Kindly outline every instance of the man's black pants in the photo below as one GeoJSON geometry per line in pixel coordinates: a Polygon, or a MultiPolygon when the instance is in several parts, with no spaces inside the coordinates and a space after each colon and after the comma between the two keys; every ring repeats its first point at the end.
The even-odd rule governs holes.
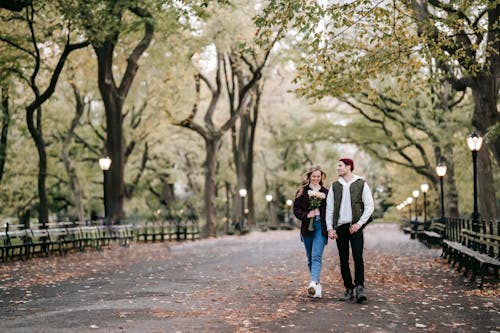
{"type": "Polygon", "coordinates": [[[337,229],[337,233],[338,237],[336,241],[339,254],[340,262],[341,274],[346,288],[352,289],[357,285],[364,286],[364,272],[363,249],[364,246],[363,231],[359,230],[354,234],[350,234],[349,231],[350,224],[342,224],[337,229]],[[349,262],[349,243],[351,247],[354,263],[355,277],[353,285],[349,262]]]}

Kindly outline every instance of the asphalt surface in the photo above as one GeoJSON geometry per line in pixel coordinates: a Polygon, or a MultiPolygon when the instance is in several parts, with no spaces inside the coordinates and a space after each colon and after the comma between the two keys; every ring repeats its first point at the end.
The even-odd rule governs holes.
{"type": "Polygon", "coordinates": [[[115,246],[110,249],[39,258],[24,262],[9,262],[0,266],[0,332],[141,332],[441,332],[500,332],[500,300],[497,281],[489,276],[483,290],[464,284],[464,278],[439,257],[440,250],[427,248],[416,240],[411,240],[393,224],[373,224],[365,229],[365,248],[366,292],[368,299],[364,304],[346,303],[336,300],[343,292],[335,242],[330,241],[325,249],[322,275],[323,299],[306,298],[308,277],[305,253],[297,230],[285,231],[254,232],[243,236],[228,236],[192,242],[178,243],[133,244],[127,248],[115,246]]]}

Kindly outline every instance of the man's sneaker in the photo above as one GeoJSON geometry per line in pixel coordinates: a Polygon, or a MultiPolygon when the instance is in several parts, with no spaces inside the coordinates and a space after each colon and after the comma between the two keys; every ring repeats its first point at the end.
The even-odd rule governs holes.
{"type": "Polygon", "coordinates": [[[316,298],[322,298],[322,289],[320,284],[318,283],[316,286],[316,292],[313,297],[316,298]]]}
{"type": "Polygon", "coordinates": [[[345,302],[349,301],[354,300],[354,296],[353,289],[347,288],[346,289],[345,293],[343,297],[339,298],[340,301],[345,301],[345,302]]]}
{"type": "Polygon", "coordinates": [[[307,290],[308,296],[309,297],[314,297],[314,296],[317,292],[317,285],[315,281],[311,281],[309,285],[307,290]]]}
{"type": "Polygon", "coordinates": [[[367,298],[364,294],[364,290],[363,286],[359,285],[355,287],[356,299],[356,303],[360,304],[364,302],[367,298]]]}

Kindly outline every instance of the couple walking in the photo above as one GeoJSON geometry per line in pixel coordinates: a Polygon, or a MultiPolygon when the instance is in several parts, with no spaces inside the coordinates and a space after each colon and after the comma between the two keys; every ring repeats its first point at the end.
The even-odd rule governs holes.
{"type": "Polygon", "coordinates": [[[310,281],[307,291],[309,297],[321,298],[322,291],[320,281],[323,249],[329,238],[336,241],[339,255],[341,272],[345,288],[345,293],[339,300],[346,301],[356,300],[357,303],[361,303],[367,299],[364,293],[363,229],[373,213],[374,205],[370,188],[362,178],[353,174],[354,166],[353,159],[343,158],[338,161],[337,168],[339,179],[332,184],[329,189],[323,186],[326,175],[319,166],[313,167],[306,173],[306,177],[296,195],[294,203],[294,215],[301,220],[301,238],[304,242],[310,274],[310,281]],[[352,255],[354,263],[354,281],[353,281],[349,264],[350,248],[352,249],[352,255]]]}

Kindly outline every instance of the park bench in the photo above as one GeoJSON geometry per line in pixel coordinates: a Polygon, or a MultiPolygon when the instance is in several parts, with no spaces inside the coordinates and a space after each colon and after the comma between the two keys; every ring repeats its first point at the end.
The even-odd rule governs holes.
{"type": "Polygon", "coordinates": [[[5,262],[6,260],[6,249],[5,244],[7,237],[7,233],[4,231],[0,231],[0,250],[2,261],[5,262]]]}
{"type": "Polygon", "coordinates": [[[436,232],[427,230],[423,230],[419,235],[419,239],[427,246],[431,248],[431,247],[436,246],[441,246],[442,241],[443,239],[442,235],[436,232]]]}
{"type": "Polygon", "coordinates": [[[183,223],[179,220],[169,220],[164,222],[167,226],[166,231],[166,236],[168,236],[168,240],[170,241],[173,239],[179,241],[183,239],[187,239],[187,229],[183,223]]]}
{"type": "Polygon", "coordinates": [[[425,227],[423,231],[419,233],[418,237],[426,246],[430,247],[437,246],[441,246],[443,239],[445,225],[438,220],[435,220],[425,227]]]}
{"type": "Polygon", "coordinates": [[[30,250],[29,253],[32,258],[36,254],[41,254],[44,256],[49,256],[49,235],[47,229],[30,229],[29,248],[30,250]]]}
{"type": "Polygon", "coordinates": [[[491,257],[486,254],[471,249],[461,243],[443,240],[443,257],[448,258],[448,262],[454,268],[458,263],[457,271],[460,272],[465,267],[463,274],[465,277],[470,271],[472,275],[469,281],[472,284],[479,275],[480,278],[479,288],[482,288],[485,275],[490,267],[495,270],[496,277],[498,280],[498,271],[500,268],[500,260],[491,257]]]}
{"type": "Polygon", "coordinates": [[[57,251],[61,255],[65,254],[68,250],[68,244],[73,241],[70,240],[68,230],[67,228],[51,228],[47,229],[49,241],[49,253],[57,251]]]}
{"type": "Polygon", "coordinates": [[[113,232],[113,229],[111,225],[96,225],[95,227],[97,231],[97,235],[96,244],[97,244],[96,249],[100,250],[105,246],[110,247],[111,243],[111,242],[115,240],[115,236],[113,232]]]}
{"type": "Polygon", "coordinates": [[[8,230],[8,227],[6,231],[0,233],[0,238],[2,241],[1,248],[2,246],[2,259],[5,263],[9,258],[18,257],[22,259],[27,259],[29,255],[28,239],[28,235],[26,229],[16,230],[8,230]]]}
{"type": "Polygon", "coordinates": [[[158,241],[164,241],[166,240],[171,241],[174,239],[179,241],[188,239],[194,240],[199,238],[200,232],[197,220],[189,220],[185,221],[177,220],[164,220],[162,221],[147,221],[141,224],[136,227],[136,236],[137,240],[141,240],[146,242],[151,241],[153,242],[158,241]]]}
{"type": "Polygon", "coordinates": [[[487,223],[483,220],[473,231],[472,224],[468,221],[457,221],[456,224],[460,223],[459,227],[452,231],[448,234],[457,236],[456,239],[446,239],[442,241],[443,249],[442,256],[448,259],[448,262],[454,267],[458,264],[457,272],[465,268],[463,275],[466,276],[471,271],[470,283],[474,282],[479,275],[480,279],[479,288],[482,288],[485,275],[492,269],[497,280],[499,277],[498,272],[500,268],[500,234],[499,230],[500,222],[497,222],[496,225],[491,222],[487,223]]]}
{"type": "Polygon", "coordinates": [[[190,220],[186,221],[184,226],[185,228],[184,239],[190,238],[190,239],[194,241],[195,239],[199,238],[200,230],[199,232],[198,222],[195,220],[190,220]]]}
{"type": "Polygon", "coordinates": [[[140,224],[136,227],[137,233],[137,237],[136,235],[137,240],[142,240],[146,242],[150,241],[155,242],[158,240],[163,241],[165,238],[165,221],[146,221],[140,224]]]}
{"type": "Polygon", "coordinates": [[[88,225],[78,226],[79,235],[78,240],[78,248],[80,251],[84,251],[87,247],[95,248],[95,249],[99,248],[99,234],[98,230],[96,226],[88,225]]]}
{"type": "Polygon", "coordinates": [[[113,224],[112,229],[114,236],[114,240],[116,240],[120,245],[124,246],[128,246],[130,242],[134,239],[134,230],[133,225],[126,224],[128,225],[114,225],[113,224]]]}
{"type": "Polygon", "coordinates": [[[408,227],[403,227],[403,229],[402,229],[405,234],[411,234],[412,230],[411,227],[407,226],[408,227]]]}

